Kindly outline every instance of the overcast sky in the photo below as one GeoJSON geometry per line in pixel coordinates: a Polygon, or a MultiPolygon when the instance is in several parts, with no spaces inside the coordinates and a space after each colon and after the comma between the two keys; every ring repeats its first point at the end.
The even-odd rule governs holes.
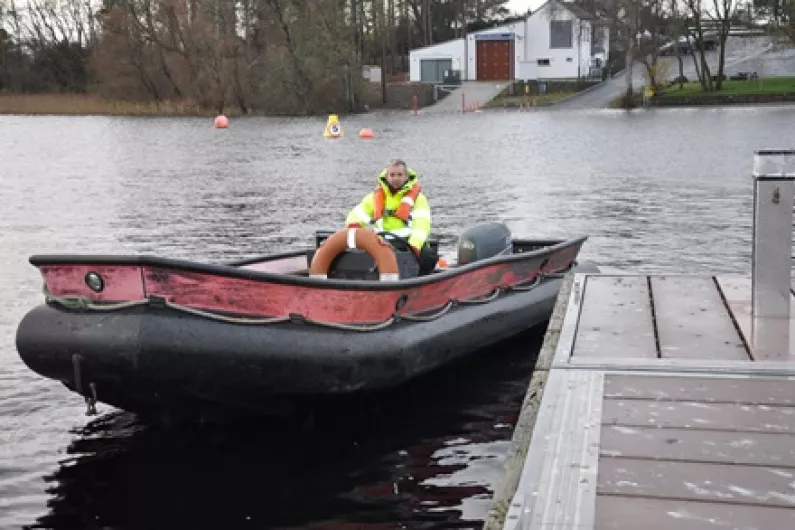
{"type": "Polygon", "coordinates": [[[523,13],[529,8],[534,10],[543,4],[545,0],[509,0],[506,6],[512,11],[518,13],[523,13]]]}

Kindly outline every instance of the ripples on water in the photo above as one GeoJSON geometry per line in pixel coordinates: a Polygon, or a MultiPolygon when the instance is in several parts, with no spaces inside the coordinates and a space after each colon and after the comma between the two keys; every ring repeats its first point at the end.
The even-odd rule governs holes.
{"type": "Polygon", "coordinates": [[[305,528],[313,521],[321,528],[331,528],[333,521],[370,523],[389,522],[388,528],[401,523],[413,527],[431,527],[437,520],[476,519],[487,509],[489,481],[499,473],[499,461],[525,388],[515,372],[526,373],[532,367],[525,348],[538,348],[539,337],[508,343],[487,362],[480,358],[422,384],[411,384],[388,399],[347,402],[324,406],[311,431],[274,423],[203,433],[137,425],[132,415],[123,413],[99,419],[80,432],[68,445],[60,467],[42,477],[51,493],[50,513],[41,518],[39,527],[76,528],[305,528]]]}
{"type": "Polygon", "coordinates": [[[531,333],[388,397],[327,411],[314,431],[295,432],[271,425],[248,425],[245,429],[200,433],[138,425],[130,414],[112,413],[88,424],[82,401],[58,385],[29,372],[17,358],[13,340],[17,322],[41,298],[39,274],[26,261],[29,254],[54,252],[145,253],[212,261],[234,259],[310,244],[314,229],[341,227],[347,210],[373,186],[375,174],[387,159],[401,157],[420,172],[434,211],[434,230],[449,253],[460,226],[496,217],[508,223],[516,235],[550,237],[590,235],[581,255],[605,265],[644,271],[746,273],[750,270],[751,162],[754,148],[786,147],[795,130],[792,106],[635,112],[490,112],[449,117],[384,114],[344,119],[346,137],[339,142],[322,139],[323,119],[235,119],[227,131],[216,131],[207,120],[27,117],[0,117],[2,207],[0,211],[0,286],[6,294],[0,313],[0,528],[16,528],[36,521],[48,528],[196,527],[342,527],[353,520],[368,528],[477,526],[485,511],[541,337],[531,333]],[[372,127],[377,137],[367,142],[356,137],[359,127],[372,127]]]}

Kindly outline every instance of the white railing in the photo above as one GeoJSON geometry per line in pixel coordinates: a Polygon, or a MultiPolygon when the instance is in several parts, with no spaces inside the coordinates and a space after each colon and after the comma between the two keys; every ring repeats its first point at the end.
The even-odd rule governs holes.
{"type": "Polygon", "coordinates": [[[795,150],[760,150],[755,152],[753,165],[754,199],[752,247],[752,346],[756,358],[784,359],[789,358],[791,289],[792,275],[793,199],[795,188],[795,150]]]}

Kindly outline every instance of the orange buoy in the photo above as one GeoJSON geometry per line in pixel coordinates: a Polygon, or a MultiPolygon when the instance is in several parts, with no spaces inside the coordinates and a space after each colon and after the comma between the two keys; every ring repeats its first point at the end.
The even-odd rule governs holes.
{"type": "Polygon", "coordinates": [[[223,115],[218,115],[215,119],[215,127],[218,128],[227,128],[229,123],[227,117],[223,115]]]}
{"type": "Polygon", "coordinates": [[[360,138],[371,138],[373,137],[373,133],[371,129],[367,128],[362,128],[359,134],[360,138]]]}

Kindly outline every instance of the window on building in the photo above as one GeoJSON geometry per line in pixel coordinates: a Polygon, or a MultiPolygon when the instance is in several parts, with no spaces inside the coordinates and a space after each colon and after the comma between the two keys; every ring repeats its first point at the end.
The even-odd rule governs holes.
{"type": "Polygon", "coordinates": [[[546,58],[544,59],[537,59],[537,65],[540,66],[550,66],[550,59],[546,58]]]}
{"type": "Polygon", "coordinates": [[[573,21],[569,20],[552,20],[550,23],[550,48],[571,48],[573,45],[573,21]]]}

